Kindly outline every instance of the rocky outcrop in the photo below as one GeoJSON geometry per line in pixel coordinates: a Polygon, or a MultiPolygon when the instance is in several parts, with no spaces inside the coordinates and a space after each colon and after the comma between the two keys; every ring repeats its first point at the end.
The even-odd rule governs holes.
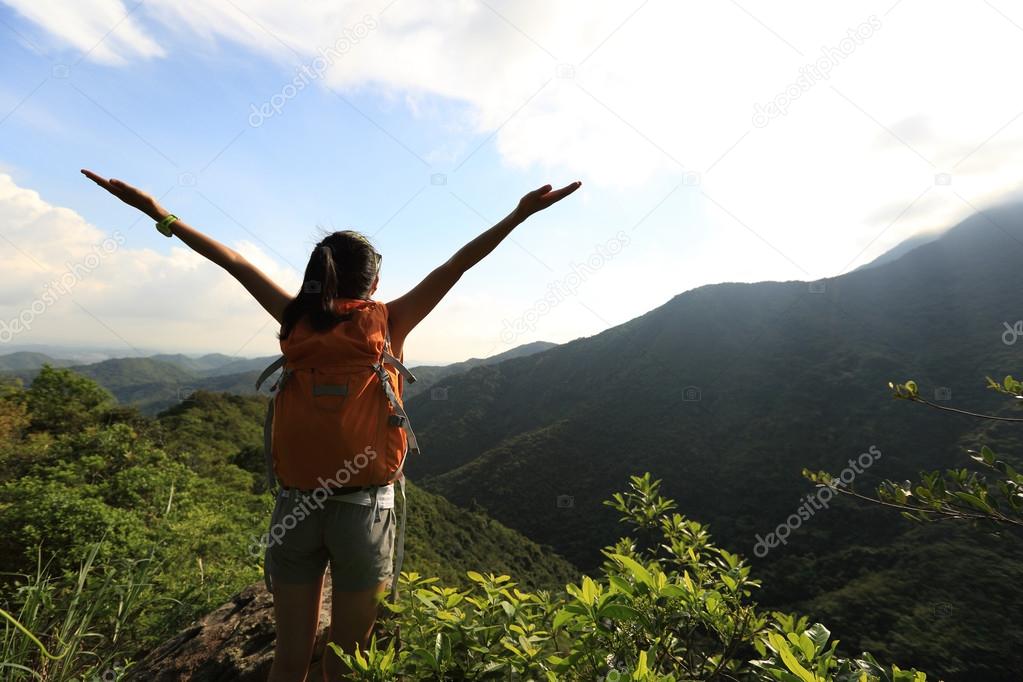
{"type": "MultiPolygon", "coordinates": [[[[225,604],[185,629],[173,638],[149,653],[128,671],[126,679],[132,682],[169,682],[183,680],[198,682],[265,682],[272,664],[275,639],[272,596],[261,582],[246,588],[225,604]]],[[[330,593],[328,576],[321,607],[320,630],[308,681],[322,680],[320,662],[324,649],[330,616],[330,593]]]]}

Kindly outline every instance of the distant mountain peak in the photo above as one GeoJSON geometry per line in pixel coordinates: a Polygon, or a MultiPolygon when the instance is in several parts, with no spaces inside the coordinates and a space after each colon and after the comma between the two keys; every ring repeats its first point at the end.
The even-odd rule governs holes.
{"type": "Polygon", "coordinates": [[[994,232],[1000,232],[1005,236],[1016,240],[1023,244],[1023,200],[1013,199],[971,213],[951,227],[919,233],[904,240],[873,260],[854,269],[853,273],[894,262],[921,247],[938,241],[957,240],[962,245],[964,240],[976,239],[994,232]]]}
{"type": "Polygon", "coordinates": [[[909,237],[883,253],[871,261],[854,268],[853,272],[865,270],[896,261],[911,251],[919,247],[937,240],[947,233],[947,229],[942,231],[917,234],[909,237]]]}

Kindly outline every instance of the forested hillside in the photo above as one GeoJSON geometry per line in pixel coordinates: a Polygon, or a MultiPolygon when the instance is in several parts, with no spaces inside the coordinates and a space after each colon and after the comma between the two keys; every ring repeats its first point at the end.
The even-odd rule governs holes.
{"type": "MultiPolygon", "coordinates": [[[[531,355],[554,347],[558,344],[540,341],[522,345],[496,355],[484,358],[475,358],[442,366],[432,365],[420,365],[412,368],[417,380],[416,382],[405,386],[405,399],[410,400],[416,396],[427,392],[439,381],[447,377],[462,373],[474,367],[492,365],[511,359],[531,355]]],[[[431,399],[447,399],[444,391],[430,395],[431,399]]]]}
{"type": "MultiPolygon", "coordinates": [[[[84,590],[74,604],[95,599],[85,648],[99,647],[110,661],[138,657],[139,652],[209,611],[246,586],[261,579],[262,558],[258,542],[267,525],[272,502],[265,489],[261,448],[264,398],[199,392],[154,419],[117,403],[107,391],[71,370],[44,368],[28,391],[13,382],[0,386],[0,572],[0,608],[23,617],[52,647],[72,635],[62,627],[63,609],[71,607],[80,566],[94,553],[84,590]],[[40,612],[35,600],[45,595],[49,605],[40,612]]],[[[577,575],[573,567],[559,556],[477,512],[466,511],[413,485],[409,489],[408,560],[405,567],[461,584],[470,568],[513,573],[533,588],[560,586],[577,575]]],[[[15,631],[8,628],[5,642],[30,651],[32,646],[15,631]]]]}

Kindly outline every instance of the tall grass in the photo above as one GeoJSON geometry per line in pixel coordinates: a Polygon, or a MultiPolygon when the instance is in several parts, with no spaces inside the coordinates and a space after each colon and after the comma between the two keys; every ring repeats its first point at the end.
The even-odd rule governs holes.
{"type": "Polygon", "coordinates": [[[44,565],[40,551],[35,574],[13,576],[14,594],[9,598],[5,596],[1,605],[4,627],[0,637],[0,679],[7,681],[38,680],[61,682],[76,680],[118,680],[127,668],[126,658],[134,653],[130,636],[131,626],[149,600],[150,577],[156,565],[154,548],[145,559],[119,562],[115,565],[102,565],[97,562],[102,542],[90,546],[76,574],[52,575],[48,563],[44,565]]]}

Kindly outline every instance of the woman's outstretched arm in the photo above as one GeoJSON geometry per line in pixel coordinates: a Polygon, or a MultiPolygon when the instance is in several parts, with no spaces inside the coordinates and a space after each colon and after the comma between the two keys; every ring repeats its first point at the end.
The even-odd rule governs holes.
{"type": "Polygon", "coordinates": [[[550,206],[579,188],[582,184],[578,181],[552,192],[551,185],[546,185],[525,195],[511,213],[488,230],[464,246],[446,262],[435,269],[409,292],[388,304],[391,336],[394,348],[399,354],[406,337],[437,305],[464,273],[493,251],[515,228],[531,215],[550,206]]]}
{"type": "MultiPolygon", "coordinates": [[[[292,297],[255,266],[234,250],[198,231],[179,219],[170,226],[171,232],[196,252],[223,268],[243,285],[246,289],[275,320],[281,322],[284,309],[292,297]]],[[[107,179],[83,168],[82,173],[125,203],[143,212],[155,221],[159,221],[170,214],[153,197],[141,190],[116,179],[107,179]]]]}

